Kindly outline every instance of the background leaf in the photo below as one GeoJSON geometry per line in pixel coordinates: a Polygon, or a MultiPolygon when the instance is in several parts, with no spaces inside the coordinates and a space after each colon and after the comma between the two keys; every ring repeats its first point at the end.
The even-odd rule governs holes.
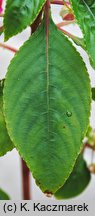
{"type": "Polygon", "coordinates": [[[2,156],[7,153],[7,152],[12,150],[14,147],[10,139],[7,131],[4,117],[3,112],[3,81],[0,81],[0,156],[2,156]]]}
{"type": "Polygon", "coordinates": [[[91,128],[93,127],[89,126],[86,134],[87,141],[86,142],[93,147],[95,147],[95,131],[91,128]]]}
{"type": "Polygon", "coordinates": [[[0,36],[3,32],[3,30],[0,30],[0,36]]]}
{"type": "Polygon", "coordinates": [[[92,65],[95,69],[95,1],[89,0],[70,0],[70,1],[72,5],[72,7],[74,11],[74,13],[78,22],[78,24],[79,24],[84,36],[84,40],[86,48],[87,51],[92,65]]]}
{"type": "Polygon", "coordinates": [[[1,188],[0,191],[0,200],[10,200],[10,199],[9,195],[5,193],[1,188]]]}
{"type": "Polygon", "coordinates": [[[88,169],[85,161],[84,160],[82,155],[80,155],[77,160],[74,168],[73,171],[70,176],[67,180],[65,184],[55,193],[55,197],[58,199],[66,199],[74,197],[78,195],[84,191],[88,185],[90,181],[91,177],[90,173],[88,169]]]}
{"type": "Polygon", "coordinates": [[[44,22],[23,46],[10,64],[6,78],[4,90],[4,109],[8,131],[16,147],[32,172],[37,184],[39,185],[43,192],[53,193],[61,187],[68,177],[73,168],[76,159],[80,151],[82,140],[86,132],[89,121],[91,96],[89,77],[84,63],[79,54],[68,39],[61,33],[51,21],[49,28],[49,38],[46,37],[46,30],[44,22]]]}
{"type": "Polygon", "coordinates": [[[92,88],[92,98],[95,102],[95,88],[92,88]]]}
{"type": "Polygon", "coordinates": [[[12,0],[7,0],[6,8],[5,12],[4,21],[4,25],[5,31],[4,29],[5,35],[5,41],[9,39],[11,37],[15,35],[20,32],[28,26],[33,23],[37,16],[41,10],[45,2],[45,0],[16,0],[10,1],[12,0]]]}

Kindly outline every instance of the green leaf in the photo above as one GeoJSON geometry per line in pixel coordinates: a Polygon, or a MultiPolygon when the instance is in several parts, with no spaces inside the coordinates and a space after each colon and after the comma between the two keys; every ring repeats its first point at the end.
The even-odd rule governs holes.
{"type": "Polygon", "coordinates": [[[10,135],[16,147],[32,172],[35,179],[43,192],[53,193],[61,187],[71,173],[76,159],[80,151],[82,140],[86,132],[89,121],[91,97],[91,92],[89,78],[85,65],[79,54],[68,39],[61,33],[51,21],[49,27],[49,35],[46,35],[46,29],[44,21],[38,29],[23,46],[10,64],[6,78],[4,92],[4,109],[7,126],[10,135]]]}
{"type": "Polygon", "coordinates": [[[9,194],[8,196],[1,188],[0,191],[0,200],[10,200],[9,194]]]}
{"type": "Polygon", "coordinates": [[[84,40],[85,39],[81,38],[74,36],[76,37],[71,37],[69,36],[74,42],[77,46],[81,46],[84,50],[85,49],[85,45],[84,40]]]}
{"type": "Polygon", "coordinates": [[[89,126],[86,134],[87,142],[88,143],[90,143],[88,144],[94,147],[95,147],[95,131],[91,128],[93,127],[89,126]]]}
{"type": "Polygon", "coordinates": [[[1,36],[4,31],[4,29],[2,25],[0,28],[0,34],[1,36]]]}
{"type": "Polygon", "coordinates": [[[86,48],[87,51],[92,65],[95,69],[95,46],[94,48],[95,40],[95,1],[87,0],[70,0],[70,1],[72,5],[72,7],[74,11],[74,13],[78,22],[78,24],[79,24],[84,36],[84,40],[86,48]]]}
{"type": "Polygon", "coordinates": [[[87,137],[91,136],[89,135],[93,133],[93,130],[91,126],[89,125],[86,135],[87,137]]]}
{"type": "Polygon", "coordinates": [[[74,168],[73,171],[70,176],[67,180],[65,184],[55,193],[55,197],[58,199],[66,199],[71,198],[77,196],[83,192],[85,190],[89,183],[91,179],[91,176],[86,164],[86,162],[84,160],[82,155],[80,155],[77,160],[74,168]]]}
{"type": "Polygon", "coordinates": [[[92,88],[92,98],[95,102],[95,88],[92,88]]]}
{"type": "Polygon", "coordinates": [[[11,37],[17,34],[23,30],[28,26],[32,24],[38,15],[42,8],[45,3],[46,0],[12,0],[7,0],[7,2],[5,12],[4,21],[4,25],[5,41],[9,39],[11,37]]]}
{"type": "Polygon", "coordinates": [[[3,31],[4,30],[0,30],[0,35],[2,35],[3,31]]]}
{"type": "Polygon", "coordinates": [[[12,150],[14,147],[10,139],[7,131],[4,117],[3,112],[3,81],[0,81],[0,156],[2,156],[7,153],[7,152],[12,150]]]}

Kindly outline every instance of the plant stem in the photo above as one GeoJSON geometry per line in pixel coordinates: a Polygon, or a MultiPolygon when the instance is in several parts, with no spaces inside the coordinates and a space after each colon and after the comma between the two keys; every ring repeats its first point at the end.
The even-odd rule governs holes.
{"type": "Polygon", "coordinates": [[[34,22],[31,26],[31,34],[34,33],[41,22],[42,14],[42,9],[38,16],[34,22]]]}
{"type": "Polygon", "coordinates": [[[0,43],[0,47],[1,47],[8,50],[14,52],[15,54],[18,50],[5,44],[0,43]]]}
{"type": "Polygon", "coordinates": [[[23,196],[23,200],[30,200],[31,199],[30,194],[30,172],[24,160],[22,159],[21,158],[22,172],[22,186],[23,196]]]}
{"type": "Polygon", "coordinates": [[[74,39],[76,39],[76,36],[73,35],[65,30],[61,28],[60,29],[59,23],[57,26],[59,30],[60,30],[65,34],[71,38],[74,39]]]}
{"type": "Polygon", "coordinates": [[[4,27],[2,25],[0,28],[0,31],[3,31],[4,27]]]}
{"type": "Polygon", "coordinates": [[[76,44],[80,46],[85,50],[85,45],[82,40],[82,39],[75,36],[63,29],[58,26],[60,25],[57,25],[58,29],[60,30],[66,35],[73,40],[76,44]]]}
{"type": "MultiPolygon", "coordinates": [[[[30,172],[26,164],[23,159],[21,159],[22,173],[22,186],[23,196],[23,200],[30,200],[30,172]]],[[[4,48],[13,52],[15,53],[19,50],[16,50],[16,49],[4,44],[1,44],[0,42],[0,47],[4,48]]]]}
{"type": "Polygon", "coordinates": [[[50,4],[63,5],[64,5],[70,10],[72,8],[69,7],[70,3],[68,2],[63,1],[59,0],[54,0],[50,1],[50,4]]]}
{"type": "Polygon", "coordinates": [[[0,14],[0,17],[4,17],[4,14],[0,14]]]}
{"type": "Polygon", "coordinates": [[[62,1],[54,0],[53,2],[53,0],[49,3],[53,4],[62,5],[64,5],[64,2],[62,1]]]}
{"type": "Polygon", "coordinates": [[[62,27],[70,24],[75,23],[75,20],[70,20],[72,21],[67,21],[61,22],[57,24],[57,27],[62,27]]]}
{"type": "Polygon", "coordinates": [[[63,1],[64,5],[68,8],[69,11],[71,11],[73,10],[69,7],[70,3],[63,1]]]}

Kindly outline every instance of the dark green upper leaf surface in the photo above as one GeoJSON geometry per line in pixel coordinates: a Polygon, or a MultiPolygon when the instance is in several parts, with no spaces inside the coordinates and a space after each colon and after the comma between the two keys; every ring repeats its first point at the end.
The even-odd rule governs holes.
{"type": "Polygon", "coordinates": [[[3,112],[3,81],[0,81],[0,156],[2,156],[7,153],[7,152],[12,150],[14,147],[10,139],[7,131],[4,117],[3,112]]]}
{"type": "Polygon", "coordinates": [[[95,1],[93,0],[94,1],[88,0],[70,0],[70,1],[72,5],[73,10],[79,25],[82,30],[84,36],[84,40],[87,52],[88,52],[91,63],[94,68],[95,68],[95,1]]]}
{"type": "Polygon", "coordinates": [[[33,23],[43,6],[45,2],[45,0],[7,0],[5,14],[4,19],[4,23],[5,41],[9,39],[11,37],[22,31],[24,29],[29,25],[33,23]]]}
{"type": "Polygon", "coordinates": [[[0,200],[10,200],[9,195],[7,195],[1,188],[0,190],[0,200]]]}
{"type": "Polygon", "coordinates": [[[62,186],[72,171],[75,161],[80,151],[82,140],[86,132],[89,121],[91,96],[90,83],[88,74],[84,62],[71,43],[56,27],[51,21],[49,28],[49,38],[46,37],[46,30],[44,22],[24,45],[12,61],[8,69],[8,72],[6,78],[4,92],[4,109],[7,126],[10,135],[17,148],[29,167],[43,192],[51,192],[53,193],[62,186]]]}
{"type": "Polygon", "coordinates": [[[87,167],[86,163],[83,159],[82,155],[80,155],[77,160],[74,168],[73,171],[62,188],[61,188],[55,193],[55,197],[58,199],[66,199],[74,197],[78,195],[84,191],[88,185],[90,181],[91,177],[90,173],[87,167]]]}

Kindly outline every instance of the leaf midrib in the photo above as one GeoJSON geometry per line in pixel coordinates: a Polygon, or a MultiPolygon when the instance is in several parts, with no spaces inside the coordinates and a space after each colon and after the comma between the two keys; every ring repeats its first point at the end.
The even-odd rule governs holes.
{"type": "Polygon", "coordinates": [[[46,20],[46,80],[47,84],[46,88],[47,100],[47,119],[48,123],[47,121],[48,133],[48,139],[49,141],[50,127],[50,105],[49,90],[49,83],[50,79],[49,74],[49,17],[47,17],[46,20]]]}

